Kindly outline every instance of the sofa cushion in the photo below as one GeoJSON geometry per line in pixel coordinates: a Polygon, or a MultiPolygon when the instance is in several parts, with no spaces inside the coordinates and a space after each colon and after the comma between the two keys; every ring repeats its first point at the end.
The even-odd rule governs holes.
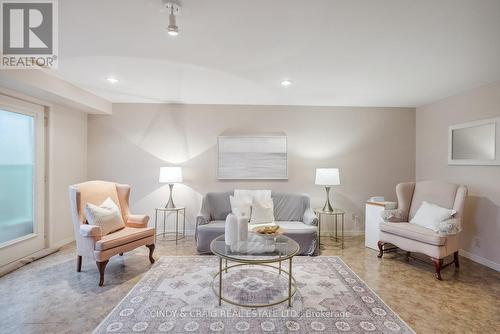
{"type": "MultiPolygon", "coordinates": [[[[281,226],[284,230],[284,234],[302,234],[313,233],[317,232],[317,227],[312,225],[308,225],[301,222],[293,221],[275,221],[276,224],[281,226]]],[[[211,231],[213,232],[218,231],[224,235],[225,221],[213,221],[208,224],[198,226],[198,234],[201,231],[211,231]]]]}
{"type": "Polygon", "coordinates": [[[430,229],[436,232],[441,222],[450,219],[456,212],[455,210],[451,209],[444,208],[434,204],[423,201],[421,207],[419,208],[414,216],[410,221],[410,223],[426,228],[430,229]]]}
{"type": "Polygon", "coordinates": [[[304,215],[305,210],[310,207],[310,197],[306,194],[299,194],[281,193],[277,193],[273,192],[272,197],[274,205],[274,216],[276,221],[303,221],[304,215]]]}
{"type": "Polygon", "coordinates": [[[109,197],[103,202],[99,205],[95,205],[89,202],[86,203],[84,210],[84,214],[88,224],[98,226],[102,229],[102,235],[106,235],[125,227],[125,225],[122,218],[120,209],[116,203],[109,197]]]}
{"type": "Polygon", "coordinates": [[[228,214],[232,212],[230,202],[230,196],[234,194],[232,192],[211,192],[206,194],[206,200],[207,208],[210,214],[210,220],[225,220],[228,214]]]}
{"type": "Polygon", "coordinates": [[[86,203],[91,203],[95,205],[99,205],[109,197],[121,209],[121,205],[119,201],[116,184],[112,182],[100,181],[90,181],[82,183],[75,185],[80,193],[80,204],[81,210],[79,210],[79,215],[81,219],[84,218],[84,210],[86,203]]]}
{"type": "Polygon", "coordinates": [[[409,221],[413,218],[420,207],[423,201],[426,201],[445,208],[453,208],[458,187],[457,185],[441,181],[422,181],[416,183],[411,203],[409,214],[409,221]]]}
{"type": "Polygon", "coordinates": [[[224,234],[225,230],[225,220],[212,220],[214,221],[210,221],[208,224],[200,225],[198,227],[198,233],[202,233],[202,231],[218,231],[222,232],[219,234],[224,234]]]}
{"type": "Polygon", "coordinates": [[[254,199],[251,209],[250,224],[262,224],[271,223],[275,221],[274,212],[274,206],[273,201],[270,197],[269,199],[254,199]]]}
{"type": "Polygon", "coordinates": [[[316,226],[312,225],[305,224],[301,222],[297,221],[277,221],[276,224],[280,225],[283,229],[285,234],[305,234],[314,233],[318,230],[316,226]]]}
{"type": "Polygon", "coordinates": [[[271,199],[271,190],[253,190],[235,189],[234,192],[234,197],[239,198],[250,198],[252,201],[257,200],[264,200],[271,199]]]}
{"type": "Polygon", "coordinates": [[[230,201],[231,209],[233,214],[239,216],[244,216],[248,218],[246,219],[250,219],[251,214],[252,200],[250,197],[236,198],[238,197],[230,196],[230,201]]]}
{"type": "Polygon", "coordinates": [[[125,227],[125,228],[110,234],[103,236],[100,240],[96,242],[95,246],[95,250],[100,251],[109,249],[141,239],[154,235],[154,231],[155,231],[153,227],[141,228],[125,227]]]}
{"type": "Polygon", "coordinates": [[[417,225],[404,222],[402,223],[396,223],[380,222],[380,230],[384,232],[396,235],[410,239],[429,244],[439,246],[445,245],[446,241],[446,236],[441,236],[437,234],[434,231],[417,225]]]}
{"type": "MultiPolygon", "coordinates": [[[[300,194],[280,193],[272,192],[272,197],[274,208],[274,218],[278,221],[303,221],[305,211],[310,208],[310,197],[306,194],[300,194]]],[[[201,212],[212,221],[225,220],[228,214],[232,212],[230,201],[230,196],[234,194],[231,190],[226,192],[210,192],[205,195],[203,200],[201,212]]]]}

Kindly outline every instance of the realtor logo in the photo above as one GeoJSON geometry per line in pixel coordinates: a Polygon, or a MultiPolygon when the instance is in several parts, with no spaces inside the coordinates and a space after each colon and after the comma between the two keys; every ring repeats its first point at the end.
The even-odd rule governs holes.
{"type": "Polygon", "coordinates": [[[0,0],[1,12],[0,16],[2,20],[1,29],[1,48],[2,52],[0,69],[32,69],[40,67],[51,68],[57,68],[57,0],[24,1],[18,0],[0,0]]]}

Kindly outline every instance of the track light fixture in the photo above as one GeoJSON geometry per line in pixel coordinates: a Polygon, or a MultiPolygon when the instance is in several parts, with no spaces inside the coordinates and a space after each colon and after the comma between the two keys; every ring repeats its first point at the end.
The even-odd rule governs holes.
{"type": "Polygon", "coordinates": [[[178,15],[180,11],[180,7],[178,4],[170,3],[166,3],[165,6],[169,11],[169,23],[167,29],[168,34],[171,36],[177,36],[179,33],[179,29],[176,23],[176,15],[178,15]]]}

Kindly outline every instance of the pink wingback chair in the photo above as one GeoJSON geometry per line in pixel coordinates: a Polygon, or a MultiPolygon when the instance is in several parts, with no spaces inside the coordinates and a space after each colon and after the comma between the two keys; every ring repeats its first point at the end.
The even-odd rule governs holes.
{"type": "Polygon", "coordinates": [[[378,246],[380,251],[378,258],[382,257],[384,252],[397,250],[393,248],[387,249],[383,245],[390,244],[406,251],[409,258],[411,252],[422,253],[430,257],[434,265],[436,278],[441,280],[441,269],[453,263],[459,268],[458,250],[459,246],[459,234],[441,235],[432,230],[408,222],[415,216],[423,201],[435,204],[445,208],[456,210],[454,218],[460,221],[462,219],[465,200],[467,195],[467,187],[440,181],[422,181],[416,182],[401,183],[397,185],[396,190],[398,201],[398,209],[401,215],[393,221],[381,222],[378,246]],[[453,262],[443,265],[443,258],[453,254],[454,258],[453,262]]]}
{"type": "Polygon", "coordinates": [[[149,217],[145,215],[134,215],[129,212],[129,203],[130,187],[129,185],[103,181],[90,181],[70,186],[69,191],[71,210],[77,249],[77,271],[81,272],[82,257],[93,258],[96,262],[100,275],[99,287],[103,285],[105,268],[110,258],[114,255],[121,254],[141,246],[147,246],[149,249],[149,259],[151,263],[154,263],[153,253],[154,249],[155,232],[154,228],[148,226],[149,217]],[[109,197],[119,206],[125,226],[124,228],[106,235],[102,235],[100,226],[88,225],[83,212],[87,202],[95,205],[99,205],[109,197]]]}

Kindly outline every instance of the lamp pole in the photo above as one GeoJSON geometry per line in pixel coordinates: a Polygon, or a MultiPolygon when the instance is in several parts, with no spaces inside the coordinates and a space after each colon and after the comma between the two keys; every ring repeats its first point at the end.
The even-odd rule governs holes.
{"type": "Polygon", "coordinates": [[[169,199],[165,207],[165,208],[170,209],[171,209],[175,208],[175,204],[174,204],[172,196],[174,184],[172,183],[170,183],[169,186],[170,192],[169,199]]]}
{"type": "Polygon", "coordinates": [[[323,209],[324,212],[332,212],[333,210],[333,209],[330,202],[330,191],[331,187],[329,186],[325,186],[326,196],[326,200],[323,209]]]}

